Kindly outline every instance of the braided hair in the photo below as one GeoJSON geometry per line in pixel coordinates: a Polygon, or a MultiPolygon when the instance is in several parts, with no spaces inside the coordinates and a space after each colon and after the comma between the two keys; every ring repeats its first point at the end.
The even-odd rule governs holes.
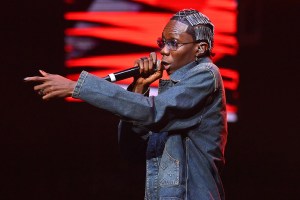
{"type": "Polygon", "coordinates": [[[207,16],[194,9],[185,9],[181,10],[172,16],[171,20],[176,20],[187,25],[188,25],[187,33],[188,33],[192,36],[195,41],[199,41],[199,42],[203,41],[208,43],[208,54],[210,55],[212,54],[212,50],[214,43],[214,26],[207,16]]]}

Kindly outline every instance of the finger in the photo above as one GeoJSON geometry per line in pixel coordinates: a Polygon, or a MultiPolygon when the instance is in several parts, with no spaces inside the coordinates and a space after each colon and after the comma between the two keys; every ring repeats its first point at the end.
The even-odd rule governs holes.
{"type": "Polygon", "coordinates": [[[151,52],[150,54],[150,58],[153,62],[154,67],[155,66],[157,62],[157,56],[155,52],[151,52]]]}
{"type": "Polygon", "coordinates": [[[39,70],[39,71],[44,77],[48,75],[48,73],[42,70],[39,70]]]}
{"type": "Polygon", "coordinates": [[[47,93],[49,94],[46,94],[43,96],[42,97],[43,100],[50,100],[51,99],[53,94],[51,93],[47,93]]]}
{"type": "Polygon", "coordinates": [[[147,78],[145,83],[147,83],[149,85],[162,77],[162,73],[161,72],[157,72],[147,78]]]}
{"type": "Polygon", "coordinates": [[[153,82],[154,81],[158,79],[162,78],[163,74],[163,72],[164,68],[162,67],[161,62],[160,60],[157,60],[156,65],[156,69],[155,73],[150,77],[153,78],[153,82]]]}
{"type": "Polygon", "coordinates": [[[149,60],[150,59],[147,58],[143,59],[144,67],[144,75],[148,76],[150,72],[150,71],[149,67],[150,68],[149,64],[149,60]]]}
{"type": "Polygon", "coordinates": [[[31,77],[26,77],[25,76],[24,81],[29,82],[31,81],[36,82],[44,82],[45,80],[45,78],[43,77],[38,76],[35,76],[31,77]]]}
{"type": "Polygon", "coordinates": [[[50,86],[43,89],[44,94],[47,94],[53,92],[55,90],[53,86],[50,86]]]}
{"type": "Polygon", "coordinates": [[[48,93],[43,96],[42,99],[44,100],[48,100],[52,99],[56,97],[67,97],[63,95],[60,95],[62,94],[58,91],[54,91],[49,93],[48,93]]]}
{"type": "Polygon", "coordinates": [[[47,101],[51,99],[52,98],[53,98],[51,93],[49,93],[42,96],[42,98],[43,100],[47,101]]]}
{"type": "Polygon", "coordinates": [[[144,65],[143,58],[141,58],[138,60],[138,64],[140,69],[140,74],[143,74],[144,72],[144,65]]]}
{"type": "Polygon", "coordinates": [[[153,59],[151,55],[152,54],[150,54],[148,62],[149,64],[149,73],[151,73],[152,74],[155,68],[155,63],[154,65],[153,59]]]}
{"type": "Polygon", "coordinates": [[[45,84],[42,84],[34,86],[34,88],[33,88],[35,91],[44,90],[46,89],[47,85],[45,84]]]}
{"type": "Polygon", "coordinates": [[[156,63],[157,71],[158,71],[162,72],[164,69],[161,64],[161,61],[159,60],[158,59],[156,63]]]}

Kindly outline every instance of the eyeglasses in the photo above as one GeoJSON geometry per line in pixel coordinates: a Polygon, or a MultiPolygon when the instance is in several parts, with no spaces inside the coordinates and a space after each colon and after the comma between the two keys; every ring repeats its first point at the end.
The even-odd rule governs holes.
{"type": "Polygon", "coordinates": [[[178,41],[173,39],[171,40],[165,40],[162,38],[158,38],[157,41],[157,43],[160,49],[162,49],[166,46],[164,45],[167,45],[167,48],[172,51],[175,51],[182,46],[186,44],[196,43],[199,41],[197,41],[182,43],[176,42],[178,41]]]}

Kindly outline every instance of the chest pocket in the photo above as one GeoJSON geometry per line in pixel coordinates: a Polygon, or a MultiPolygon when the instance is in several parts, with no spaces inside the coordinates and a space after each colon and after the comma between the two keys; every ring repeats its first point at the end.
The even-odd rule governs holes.
{"type": "Polygon", "coordinates": [[[182,148],[182,136],[179,134],[171,134],[173,135],[169,135],[168,139],[166,142],[165,146],[160,162],[158,176],[158,182],[160,187],[165,187],[176,186],[180,185],[180,181],[182,177],[181,162],[184,162],[183,158],[184,152],[182,148]]]}
{"type": "Polygon", "coordinates": [[[179,167],[180,161],[175,159],[176,158],[171,157],[165,147],[165,149],[162,156],[159,169],[159,185],[162,187],[172,186],[179,185],[179,167]]]}

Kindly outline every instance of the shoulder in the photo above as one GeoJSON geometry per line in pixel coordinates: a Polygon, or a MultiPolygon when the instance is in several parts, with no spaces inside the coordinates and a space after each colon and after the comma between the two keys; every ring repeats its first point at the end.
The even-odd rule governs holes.
{"type": "Polygon", "coordinates": [[[185,78],[189,78],[187,77],[197,75],[202,76],[208,76],[212,78],[219,79],[220,77],[220,72],[218,67],[212,61],[208,60],[205,62],[200,62],[188,71],[187,72],[185,75],[185,78]]]}
{"type": "Polygon", "coordinates": [[[221,80],[222,80],[220,72],[218,67],[217,66],[217,65],[210,61],[206,62],[201,62],[199,63],[188,71],[182,79],[182,81],[193,81],[195,84],[195,82],[204,83],[204,82],[209,85],[216,90],[219,88],[221,80]]]}
{"type": "Polygon", "coordinates": [[[190,70],[190,73],[196,72],[207,71],[214,73],[219,73],[219,69],[216,64],[215,64],[211,61],[212,60],[207,58],[202,61],[201,61],[194,67],[190,70]]]}

